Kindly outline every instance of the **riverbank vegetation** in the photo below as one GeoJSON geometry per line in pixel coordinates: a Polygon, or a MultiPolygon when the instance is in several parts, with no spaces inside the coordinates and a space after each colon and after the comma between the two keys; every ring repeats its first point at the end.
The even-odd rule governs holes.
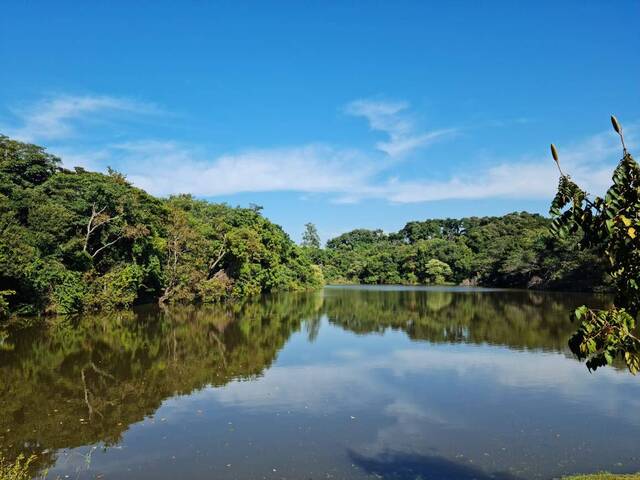
{"type": "Polygon", "coordinates": [[[0,137],[0,316],[77,313],[125,308],[138,303],[211,303],[273,291],[313,289],[327,283],[398,284],[457,284],[502,287],[591,291],[606,290],[610,285],[604,257],[597,253],[597,246],[578,246],[578,231],[559,239],[550,230],[552,219],[520,211],[500,217],[479,217],[436,219],[409,222],[398,232],[358,229],[329,240],[323,249],[315,225],[307,224],[301,247],[295,244],[282,229],[262,216],[260,207],[242,208],[212,203],[183,194],[160,200],[131,185],[123,175],[111,169],[105,174],[61,168],[61,161],[40,147],[0,137]]]}
{"type": "Polygon", "coordinates": [[[303,249],[295,244],[281,228],[262,217],[260,207],[242,208],[196,200],[188,195],[158,199],[131,185],[123,175],[110,169],[107,174],[89,172],[81,168],[70,170],[61,167],[61,160],[39,147],[0,136],[0,316],[16,314],[70,313],[127,307],[136,303],[156,301],[163,303],[212,302],[266,292],[317,288],[323,284],[322,273],[313,264],[303,249]]]}
{"type": "Polygon", "coordinates": [[[306,247],[314,261],[322,266],[324,275],[328,283],[396,284],[459,284],[504,287],[590,291],[607,289],[604,261],[591,250],[578,248],[575,238],[555,239],[549,230],[551,220],[540,215],[520,212],[498,217],[473,217],[458,219],[438,219],[408,222],[399,232],[387,234],[379,230],[354,230],[327,241],[326,248],[306,247]]]}

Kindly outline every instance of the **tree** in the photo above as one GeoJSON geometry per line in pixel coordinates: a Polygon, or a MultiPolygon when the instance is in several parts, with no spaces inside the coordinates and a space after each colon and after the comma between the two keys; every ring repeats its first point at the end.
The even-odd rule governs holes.
{"type": "Polygon", "coordinates": [[[640,166],[627,151],[622,130],[616,118],[611,116],[612,124],[622,143],[623,156],[613,173],[613,184],[603,198],[597,197],[590,199],[588,194],[576,184],[562,171],[556,147],[551,144],[551,151],[560,173],[558,191],[549,210],[553,218],[551,231],[561,239],[573,234],[579,234],[579,245],[583,248],[596,248],[608,261],[608,271],[614,282],[615,292],[614,306],[602,310],[592,309],[584,305],[575,310],[573,318],[581,323],[569,342],[570,349],[580,359],[585,359],[587,367],[591,370],[612,363],[617,356],[623,358],[630,371],[635,374],[640,368],[640,340],[636,323],[640,308],[640,166]]]}
{"type": "Polygon", "coordinates": [[[236,208],[194,199],[187,194],[165,199],[157,199],[130,184],[123,175],[110,168],[107,175],[78,168],[71,170],[60,168],[58,158],[46,153],[41,147],[12,140],[0,135],[0,318],[16,314],[35,315],[46,313],[67,314],[90,310],[109,310],[157,300],[161,303],[211,302],[279,290],[299,290],[317,288],[323,284],[322,272],[312,262],[306,249],[298,247],[282,229],[262,216],[260,206],[251,204],[250,208],[236,208]]]}
{"type": "Polygon", "coordinates": [[[430,259],[424,264],[423,269],[420,270],[418,275],[425,283],[432,284],[442,284],[452,277],[452,271],[449,265],[437,259],[430,259]]]}
{"type": "Polygon", "coordinates": [[[452,271],[452,276],[455,281],[459,282],[469,277],[471,270],[471,265],[473,258],[472,250],[460,239],[450,240],[446,240],[442,238],[435,238],[431,240],[422,240],[416,243],[416,262],[424,264],[432,259],[436,259],[449,265],[452,271]]]}
{"type": "Polygon", "coordinates": [[[50,154],[46,153],[42,147],[13,140],[3,135],[0,135],[0,191],[7,189],[7,184],[12,183],[18,186],[26,188],[41,184],[54,174],[58,169],[60,159],[50,154]]]}
{"type": "Polygon", "coordinates": [[[320,238],[316,226],[312,223],[305,223],[305,230],[302,237],[302,246],[316,248],[320,248],[320,238]]]}

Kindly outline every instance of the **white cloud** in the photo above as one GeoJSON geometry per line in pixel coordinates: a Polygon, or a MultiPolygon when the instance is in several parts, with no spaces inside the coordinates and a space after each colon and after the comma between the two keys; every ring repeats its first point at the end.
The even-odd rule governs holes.
{"type": "MultiPolygon", "coordinates": [[[[426,167],[424,174],[409,178],[395,176],[394,167],[410,152],[455,135],[455,129],[420,131],[407,113],[408,103],[400,101],[357,100],[348,104],[344,112],[367,120],[371,129],[386,133],[389,139],[375,144],[377,151],[312,143],[271,148],[251,148],[216,155],[200,147],[167,140],[141,140],[116,143],[94,141],[95,149],[83,150],[69,140],[90,122],[103,122],[108,119],[123,121],[159,111],[156,107],[127,99],[109,96],[62,96],[45,100],[18,112],[19,126],[7,132],[11,136],[31,141],[43,139],[57,141],[51,150],[62,157],[65,167],[80,166],[93,170],[104,170],[108,164],[124,172],[134,184],[156,195],[164,195],[189,192],[199,196],[218,196],[246,192],[291,191],[314,194],[329,194],[335,203],[352,203],[367,199],[379,199],[401,204],[457,199],[513,198],[526,199],[550,199],[556,189],[558,174],[545,148],[544,154],[495,161],[486,166],[461,165],[447,178],[435,178],[426,167]]],[[[600,195],[610,182],[611,171],[620,156],[620,147],[616,136],[608,130],[568,146],[559,145],[563,169],[589,191],[600,195]]],[[[640,125],[632,124],[626,127],[627,144],[633,148],[640,125]]],[[[424,164],[434,164],[435,159],[424,158],[424,164]]]]}
{"type": "Polygon", "coordinates": [[[346,114],[366,118],[372,130],[384,132],[389,136],[389,140],[376,143],[376,148],[392,157],[399,157],[417,149],[454,135],[458,131],[454,129],[442,129],[426,132],[418,132],[412,120],[402,113],[410,106],[404,101],[381,101],[365,99],[361,99],[349,103],[345,109],[346,114]]]}
{"type": "Polygon", "coordinates": [[[128,178],[136,185],[158,195],[189,193],[204,196],[226,195],[243,192],[296,191],[313,193],[320,192],[342,192],[364,185],[376,168],[358,150],[336,149],[326,145],[316,144],[270,149],[253,149],[234,154],[227,154],[208,160],[203,152],[170,142],[139,142],[118,145],[114,147],[115,154],[126,167],[128,178]]]}
{"type": "MultiPolygon", "coordinates": [[[[379,156],[356,149],[338,148],[322,144],[313,144],[267,149],[248,149],[240,152],[211,157],[206,151],[176,142],[164,141],[140,141],[112,145],[105,149],[83,153],[74,151],[62,152],[65,166],[78,165],[94,169],[99,165],[111,165],[123,171],[134,184],[156,195],[164,195],[189,192],[201,196],[218,196],[246,192],[290,191],[331,194],[336,203],[354,203],[367,199],[379,199],[401,204],[458,199],[470,200],[492,198],[549,199],[554,195],[558,178],[556,167],[547,155],[500,161],[490,167],[472,168],[443,180],[432,180],[427,176],[409,180],[389,176],[391,165],[379,156]]],[[[620,154],[620,147],[615,136],[606,131],[560,150],[563,169],[591,193],[602,194],[610,182],[611,172],[620,154]]],[[[638,129],[633,125],[627,128],[630,143],[638,129]]]]}
{"type": "Polygon", "coordinates": [[[254,410],[279,408],[306,413],[344,411],[345,416],[353,414],[376,399],[386,404],[383,409],[385,414],[406,425],[414,424],[445,425],[460,427],[474,422],[455,408],[448,409],[421,396],[418,402],[410,392],[395,388],[399,379],[418,376],[426,383],[439,378],[449,378],[453,386],[473,381],[496,386],[493,390],[524,390],[553,392],[559,402],[580,398],[589,409],[600,414],[622,417],[635,425],[640,421],[632,415],[640,403],[632,394],[631,388],[635,381],[627,372],[608,368],[599,370],[596,376],[588,375],[583,364],[561,353],[516,350],[493,346],[429,344],[428,348],[410,347],[386,352],[382,355],[358,355],[346,360],[338,356],[336,363],[312,364],[297,366],[273,366],[252,382],[234,381],[220,388],[205,388],[201,394],[222,404],[254,410]],[[595,391],[611,391],[616,393],[604,401],[591,395],[595,391]],[[353,390],[360,393],[356,396],[352,395],[353,390]]]}
{"type": "Polygon", "coordinates": [[[15,116],[19,119],[21,126],[8,131],[11,137],[28,142],[69,138],[76,133],[75,123],[81,120],[86,122],[91,114],[94,119],[98,113],[119,112],[125,112],[139,114],[145,114],[154,113],[158,111],[153,105],[137,102],[130,99],[107,96],[94,96],[90,95],[80,96],[63,95],[43,100],[28,108],[14,111],[15,116]]]}
{"type": "MultiPolygon", "coordinates": [[[[338,202],[351,203],[367,198],[381,198],[396,203],[414,203],[458,199],[512,198],[529,199],[549,199],[555,194],[558,180],[558,172],[549,154],[535,158],[526,157],[509,161],[500,161],[494,165],[481,169],[468,169],[466,173],[457,174],[445,180],[437,181],[426,178],[411,180],[388,179],[385,183],[371,184],[361,190],[352,190],[339,197],[338,202]]],[[[601,195],[611,183],[612,169],[621,156],[621,148],[617,136],[607,130],[567,147],[560,152],[562,169],[590,193],[601,195]]],[[[634,145],[639,128],[637,124],[633,124],[626,128],[627,145],[634,145]]]]}

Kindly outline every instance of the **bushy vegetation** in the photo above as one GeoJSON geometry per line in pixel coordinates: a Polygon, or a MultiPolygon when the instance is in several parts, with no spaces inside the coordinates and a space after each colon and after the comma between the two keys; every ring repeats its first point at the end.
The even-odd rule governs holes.
{"type": "Polygon", "coordinates": [[[307,247],[313,259],[322,266],[325,277],[329,283],[400,284],[436,284],[449,283],[486,286],[575,290],[594,290],[606,288],[607,281],[603,260],[591,250],[578,248],[575,238],[557,239],[550,233],[551,220],[540,215],[521,212],[498,217],[474,217],[458,219],[439,219],[409,222],[398,233],[386,234],[380,230],[353,230],[328,241],[325,249],[307,247]]]}
{"type": "Polygon", "coordinates": [[[89,172],[79,168],[72,171],[60,167],[60,160],[40,147],[0,136],[0,315],[17,314],[67,313],[127,307],[138,302],[157,300],[163,303],[190,302],[212,302],[270,291],[316,288],[324,283],[320,270],[312,264],[304,250],[294,244],[283,230],[262,217],[259,207],[247,209],[197,200],[187,195],[163,199],[155,198],[130,184],[123,175],[111,170],[106,174],[89,172]]]}
{"type": "Polygon", "coordinates": [[[640,335],[636,322],[640,313],[640,166],[626,149],[622,130],[616,118],[612,116],[611,121],[621,140],[623,155],[612,176],[613,184],[608,190],[604,198],[598,197],[591,199],[587,193],[571,180],[570,176],[562,171],[556,147],[551,145],[552,154],[560,172],[560,180],[557,194],[552,203],[551,212],[554,219],[551,230],[559,238],[565,238],[571,235],[577,236],[579,248],[593,249],[606,260],[608,272],[613,280],[615,295],[613,308],[602,310],[582,306],[575,310],[573,317],[581,325],[569,342],[570,349],[578,358],[586,360],[587,367],[591,370],[613,363],[616,357],[623,359],[631,372],[635,374],[640,370],[640,335]]]}

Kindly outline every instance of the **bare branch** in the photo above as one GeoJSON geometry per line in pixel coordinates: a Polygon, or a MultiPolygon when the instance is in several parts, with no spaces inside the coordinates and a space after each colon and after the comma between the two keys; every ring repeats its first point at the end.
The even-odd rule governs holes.
{"type": "Polygon", "coordinates": [[[107,372],[104,371],[97,367],[94,362],[90,362],[89,365],[95,372],[103,376],[112,379],[110,380],[115,380],[115,377],[107,372]]]}
{"type": "Polygon", "coordinates": [[[103,250],[114,244],[118,241],[124,237],[122,236],[120,236],[113,240],[114,241],[109,242],[96,250],[91,256],[93,258],[94,258],[103,250]]]}
{"type": "MultiPolygon", "coordinates": [[[[120,217],[123,214],[119,214],[112,217],[106,214],[101,218],[106,209],[106,206],[100,209],[101,210],[96,210],[96,204],[93,202],[91,214],[89,220],[87,224],[84,244],[83,251],[88,253],[88,248],[90,239],[92,234],[100,227],[120,217]]],[[[92,254],[93,259],[100,249],[92,254]]]]}
{"type": "Polygon", "coordinates": [[[225,235],[222,240],[222,244],[218,252],[218,254],[215,260],[211,261],[209,265],[209,274],[212,274],[211,273],[214,269],[224,257],[225,256],[227,252],[226,247],[226,235],[225,235]]]}

